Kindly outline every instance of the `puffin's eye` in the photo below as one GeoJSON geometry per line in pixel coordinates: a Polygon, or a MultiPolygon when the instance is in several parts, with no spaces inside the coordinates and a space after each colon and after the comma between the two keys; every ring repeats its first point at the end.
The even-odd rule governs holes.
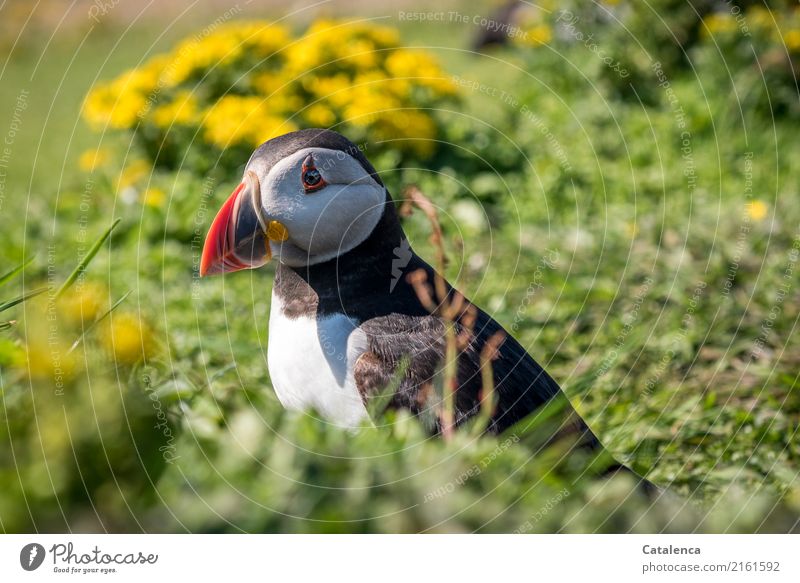
{"type": "Polygon", "coordinates": [[[313,157],[312,155],[308,155],[302,165],[302,171],[301,180],[306,193],[313,192],[322,188],[326,185],[326,183],[318,169],[315,167],[313,157]]]}

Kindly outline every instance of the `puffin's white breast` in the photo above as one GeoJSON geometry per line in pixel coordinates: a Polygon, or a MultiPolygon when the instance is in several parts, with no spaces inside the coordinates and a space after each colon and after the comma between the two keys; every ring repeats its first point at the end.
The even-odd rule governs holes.
{"type": "Polygon", "coordinates": [[[285,315],[280,299],[273,294],[269,325],[268,350],[268,366],[273,385],[279,400],[286,409],[301,410],[314,409],[331,422],[344,427],[355,427],[368,415],[353,378],[353,367],[357,359],[367,348],[366,334],[358,328],[358,323],[343,314],[321,318],[300,317],[291,319],[285,315]]]}

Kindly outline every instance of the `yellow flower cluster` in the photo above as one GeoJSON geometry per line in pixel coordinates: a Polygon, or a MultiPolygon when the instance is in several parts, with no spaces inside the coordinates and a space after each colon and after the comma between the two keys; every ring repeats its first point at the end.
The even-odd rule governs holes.
{"type": "Polygon", "coordinates": [[[60,298],[57,305],[58,315],[64,318],[68,324],[78,327],[91,325],[107,306],[108,302],[108,290],[101,284],[94,282],[81,282],[69,290],[65,295],[60,298]]]}
{"type": "Polygon", "coordinates": [[[132,365],[145,360],[156,353],[157,346],[152,328],[135,312],[118,310],[109,313],[110,301],[108,288],[98,282],[89,280],[78,282],[58,299],[43,294],[25,305],[24,313],[26,338],[20,346],[0,346],[0,358],[5,354],[6,364],[14,366],[32,379],[42,379],[54,384],[57,391],[61,389],[85,369],[87,358],[101,357],[121,365],[132,365]]]}
{"type": "Polygon", "coordinates": [[[151,329],[135,314],[127,312],[116,314],[111,314],[108,324],[103,334],[104,345],[109,353],[118,364],[130,365],[145,360],[153,353],[154,343],[151,329]]]}
{"type": "Polygon", "coordinates": [[[154,94],[156,88],[160,86],[160,72],[164,62],[164,58],[156,58],[143,67],[127,71],[109,83],[98,86],[87,97],[84,103],[83,112],[86,119],[97,129],[101,129],[107,126],[118,129],[134,128],[147,110],[148,96],[154,94]]]}
{"type": "MultiPolygon", "coordinates": [[[[757,5],[749,9],[746,13],[746,17],[748,24],[760,29],[774,29],[776,25],[776,15],[773,15],[772,11],[763,6],[757,5]]],[[[780,19],[780,15],[777,15],[777,19],[780,19]]]]}
{"type": "Polygon", "coordinates": [[[222,148],[239,143],[246,143],[255,146],[271,138],[296,129],[294,124],[270,113],[266,98],[255,96],[247,96],[227,95],[209,107],[203,123],[205,140],[222,148]]]}
{"type": "Polygon", "coordinates": [[[536,46],[545,45],[551,42],[553,37],[552,29],[549,25],[542,23],[533,26],[527,29],[520,39],[521,44],[529,46],[536,46]]]}
{"type": "Polygon", "coordinates": [[[739,32],[754,32],[761,37],[768,39],[773,42],[781,42],[792,52],[800,51],[800,8],[784,11],[771,10],[765,6],[757,5],[747,10],[743,15],[736,16],[729,11],[712,13],[704,19],[704,36],[724,36],[739,32]]]}
{"type": "Polygon", "coordinates": [[[784,11],[772,10],[764,6],[757,5],[750,8],[743,14],[735,15],[729,11],[712,13],[704,19],[703,35],[707,37],[728,37],[740,33],[749,35],[753,33],[756,37],[772,45],[781,44],[789,51],[793,53],[800,53],[800,7],[784,11]]]}
{"type": "Polygon", "coordinates": [[[109,159],[109,152],[105,149],[100,148],[96,149],[88,149],[81,153],[78,162],[80,169],[89,172],[93,171],[97,168],[106,164],[109,159]]]}
{"type": "Polygon", "coordinates": [[[388,140],[421,156],[431,153],[439,129],[430,111],[446,100],[456,97],[456,85],[427,52],[402,47],[396,30],[364,22],[321,20],[311,25],[303,36],[295,38],[283,27],[264,22],[226,23],[180,43],[171,54],[161,55],[107,83],[97,86],[86,98],[82,114],[96,128],[134,129],[144,125],[150,135],[171,136],[180,127],[189,127],[188,137],[199,136],[205,143],[219,149],[240,145],[253,147],[277,135],[305,127],[334,127],[355,139],[388,140]]]}
{"type": "Polygon", "coordinates": [[[127,188],[135,185],[147,177],[152,173],[152,169],[149,163],[142,159],[138,159],[131,162],[127,167],[120,171],[116,181],[116,185],[117,191],[121,191],[127,188]]]}
{"type": "Polygon", "coordinates": [[[152,120],[157,126],[164,127],[169,127],[176,124],[190,125],[197,116],[199,109],[195,96],[185,89],[177,92],[173,100],[163,105],[157,107],[152,114],[152,120]]]}
{"type": "Polygon", "coordinates": [[[800,29],[792,29],[784,33],[783,40],[787,49],[792,52],[800,52],[800,29]]]}
{"type": "Polygon", "coordinates": [[[736,20],[730,12],[714,12],[703,19],[704,26],[702,32],[703,36],[723,36],[737,31],[738,27],[736,20]]]}
{"type": "Polygon", "coordinates": [[[513,44],[527,48],[534,47],[538,47],[549,44],[553,39],[553,23],[551,17],[558,11],[556,6],[549,7],[539,3],[539,10],[528,10],[523,12],[519,24],[519,28],[513,28],[508,30],[509,38],[513,44]]]}

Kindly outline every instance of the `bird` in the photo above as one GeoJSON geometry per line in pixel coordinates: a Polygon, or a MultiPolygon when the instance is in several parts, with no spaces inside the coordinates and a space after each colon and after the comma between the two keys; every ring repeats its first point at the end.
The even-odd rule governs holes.
{"type": "Polygon", "coordinates": [[[532,8],[519,0],[510,0],[495,10],[489,18],[481,20],[477,33],[472,42],[472,50],[478,52],[494,46],[504,46],[510,44],[513,36],[525,34],[520,27],[514,24],[519,21],[519,13],[525,8],[532,8]]]}
{"type": "MultiPolygon", "coordinates": [[[[445,320],[430,309],[407,274],[420,274],[431,283],[440,275],[410,247],[393,198],[361,148],[342,135],[329,129],[304,129],[270,139],[256,149],[245,166],[243,179],[219,210],[210,227],[200,261],[201,277],[258,268],[275,258],[276,264],[269,319],[267,362],[270,378],[279,401],[288,410],[315,411],[330,423],[351,429],[368,420],[368,402],[396,380],[389,406],[423,417],[430,401],[422,398],[445,362],[445,320]]],[[[500,324],[443,279],[448,297],[461,298],[469,310],[462,310],[454,325],[459,332],[470,332],[457,357],[453,420],[456,430],[481,412],[481,353],[491,339],[504,335],[491,362],[495,404],[484,431],[498,435],[548,405],[558,404],[559,414],[553,437],[570,436],[576,447],[591,450],[602,446],[554,380],[500,324]],[[463,320],[469,311],[469,325],[463,320]]],[[[435,416],[429,427],[436,434],[442,432],[441,420],[435,416]]]]}

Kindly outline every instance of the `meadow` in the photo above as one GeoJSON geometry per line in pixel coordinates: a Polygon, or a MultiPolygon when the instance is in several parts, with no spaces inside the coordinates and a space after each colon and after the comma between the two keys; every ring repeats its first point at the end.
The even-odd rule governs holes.
{"type": "MultiPolygon", "coordinates": [[[[800,312],[799,107],[795,70],[800,70],[800,14],[791,2],[742,2],[740,11],[687,11],[679,0],[654,0],[652,12],[623,0],[592,5],[546,2],[505,32],[504,46],[469,49],[492,9],[480,2],[457,4],[441,13],[387,7],[366,16],[343,12],[331,21],[310,9],[273,25],[280,13],[257,14],[254,7],[189,13],[173,20],[88,18],[64,27],[20,19],[17,41],[3,41],[0,149],[0,528],[5,532],[787,532],[800,530],[800,337],[795,330],[800,312]],[[216,210],[235,187],[251,149],[272,135],[315,125],[331,126],[361,145],[396,198],[413,183],[438,207],[449,259],[446,276],[517,338],[557,381],[612,455],[668,492],[656,500],[644,496],[631,476],[596,477],[590,460],[544,444],[547,425],[528,423],[493,438],[463,430],[448,441],[430,435],[404,411],[387,411],[356,433],[338,429],[313,415],[283,411],[270,386],[265,354],[273,266],[220,278],[198,278],[203,238],[216,210]]],[[[417,253],[432,260],[429,223],[416,213],[403,224],[417,253]]]]}

